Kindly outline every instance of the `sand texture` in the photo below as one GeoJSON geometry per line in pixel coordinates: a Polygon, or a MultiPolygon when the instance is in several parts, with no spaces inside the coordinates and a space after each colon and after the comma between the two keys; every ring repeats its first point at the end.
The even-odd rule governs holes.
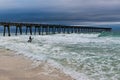
{"type": "Polygon", "coordinates": [[[65,75],[63,72],[48,65],[46,64],[48,63],[40,63],[42,64],[36,67],[32,65],[34,65],[34,64],[32,60],[26,58],[21,55],[18,55],[14,54],[15,52],[9,50],[1,49],[0,50],[0,80],[73,80],[69,75],[65,75]]]}

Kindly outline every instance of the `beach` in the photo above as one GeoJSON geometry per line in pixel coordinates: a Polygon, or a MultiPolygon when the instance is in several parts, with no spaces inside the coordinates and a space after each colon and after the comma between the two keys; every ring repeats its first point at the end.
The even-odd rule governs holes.
{"type": "Polygon", "coordinates": [[[40,62],[42,63],[38,66],[35,66],[35,63],[31,60],[27,58],[23,57],[25,56],[15,54],[16,52],[10,50],[0,49],[0,80],[73,80],[70,76],[65,74],[61,71],[58,69],[54,68],[50,66],[46,63],[44,62],[40,62]]]}
{"type": "Polygon", "coordinates": [[[32,42],[28,43],[27,41],[29,37],[28,35],[23,35],[7,37],[2,37],[1,35],[0,42],[0,80],[120,80],[120,53],[119,55],[120,49],[120,37],[118,33],[94,33],[88,34],[82,33],[80,34],[65,34],[45,35],[41,36],[37,35],[33,35],[30,37],[34,38],[32,42]]]}

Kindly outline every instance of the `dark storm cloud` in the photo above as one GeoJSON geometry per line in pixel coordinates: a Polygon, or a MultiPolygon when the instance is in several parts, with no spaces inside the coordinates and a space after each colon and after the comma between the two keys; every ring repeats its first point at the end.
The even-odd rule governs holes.
{"type": "MultiPolygon", "coordinates": [[[[0,0],[0,10],[1,14],[6,12],[7,13],[12,13],[8,15],[14,18],[13,14],[14,15],[21,17],[27,17],[25,18],[31,17],[33,19],[48,19],[65,20],[79,20],[84,22],[99,21],[101,22],[104,21],[119,22],[120,20],[120,0],[0,0]]],[[[2,15],[5,16],[5,15],[6,14],[2,15]]]]}

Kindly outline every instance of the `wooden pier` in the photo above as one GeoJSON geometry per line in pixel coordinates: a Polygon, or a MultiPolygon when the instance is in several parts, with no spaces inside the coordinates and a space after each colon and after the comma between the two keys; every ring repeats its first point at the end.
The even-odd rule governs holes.
{"type": "Polygon", "coordinates": [[[45,24],[30,23],[21,23],[17,22],[19,23],[15,22],[0,22],[0,26],[3,26],[4,27],[3,36],[5,36],[6,32],[6,30],[7,28],[8,36],[11,36],[11,34],[10,30],[11,26],[15,27],[16,28],[15,35],[19,34],[18,33],[18,30],[21,36],[23,32],[23,27],[25,27],[26,31],[25,32],[27,36],[28,32],[28,29],[31,36],[32,34],[33,36],[33,32],[35,36],[37,32],[39,35],[47,34],[46,35],[52,34],[63,33],[68,33],[68,34],[72,33],[76,33],[91,32],[101,32],[106,31],[104,32],[109,32],[113,29],[111,28],[106,28],[98,27],[94,27],[80,26],[73,26],[59,25],[45,24]]]}

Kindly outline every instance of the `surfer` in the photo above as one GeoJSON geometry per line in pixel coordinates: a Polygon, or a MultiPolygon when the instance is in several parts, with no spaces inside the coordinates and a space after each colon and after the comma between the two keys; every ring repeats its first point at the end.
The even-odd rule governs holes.
{"type": "Polygon", "coordinates": [[[33,38],[32,39],[30,35],[29,38],[28,42],[32,42],[33,38]]]}

